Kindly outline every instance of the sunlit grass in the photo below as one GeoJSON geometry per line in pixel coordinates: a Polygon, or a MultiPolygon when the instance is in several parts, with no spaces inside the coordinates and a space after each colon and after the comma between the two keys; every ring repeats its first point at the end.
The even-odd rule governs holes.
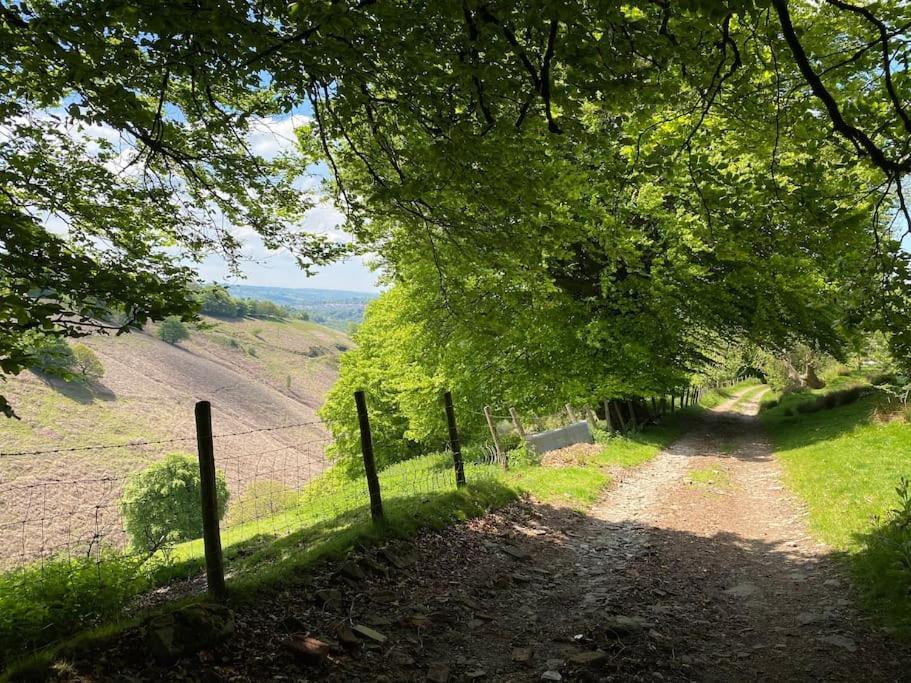
{"type": "MultiPolygon", "coordinates": [[[[422,528],[438,528],[479,515],[525,494],[547,504],[563,505],[582,510],[596,501],[602,489],[610,482],[609,466],[632,467],[651,459],[683,430],[677,415],[664,423],[627,436],[612,436],[596,431],[601,451],[581,465],[555,468],[538,466],[526,453],[515,452],[509,470],[486,464],[465,463],[468,486],[457,490],[451,453],[434,453],[390,466],[379,474],[386,522],[378,527],[371,522],[366,484],[363,477],[350,478],[342,469],[329,469],[297,492],[266,489],[270,514],[256,516],[259,508],[254,505],[234,518],[230,509],[221,529],[229,587],[235,600],[244,600],[294,579],[312,563],[342,555],[356,545],[391,537],[407,537],[422,528]]],[[[19,647],[39,647],[91,625],[112,619],[139,594],[182,577],[198,575],[203,567],[203,541],[194,539],[147,559],[136,572],[128,563],[121,571],[99,574],[93,561],[75,567],[62,561],[24,570],[6,582],[7,598],[15,603],[18,616],[30,614],[35,618],[0,620],[0,657],[9,661],[19,647]],[[41,595],[67,594],[67,612],[54,614],[55,604],[45,604],[41,595]],[[41,584],[52,575],[55,589],[46,592],[41,584]],[[92,598],[100,591],[110,598],[101,603],[92,598]],[[84,611],[78,605],[96,604],[100,609],[84,611]],[[35,590],[21,591],[23,584],[35,590]]]]}
{"type": "Polygon", "coordinates": [[[699,401],[699,406],[706,409],[713,409],[734,397],[739,392],[748,387],[756,385],[761,386],[760,380],[753,378],[748,378],[732,386],[710,389],[704,392],[699,401]]]}
{"type": "Polygon", "coordinates": [[[883,400],[883,396],[871,395],[850,404],[806,414],[794,410],[801,401],[814,400],[813,396],[848,386],[848,381],[834,382],[824,390],[788,396],[777,407],[763,412],[762,419],[772,437],[776,454],[784,468],[785,483],[807,504],[811,531],[814,535],[849,558],[859,585],[872,612],[884,618],[887,623],[906,631],[911,630],[911,573],[895,571],[898,558],[884,541],[878,521],[888,517],[897,502],[895,488],[902,476],[911,476],[911,426],[904,419],[874,420],[874,411],[883,400]]]}

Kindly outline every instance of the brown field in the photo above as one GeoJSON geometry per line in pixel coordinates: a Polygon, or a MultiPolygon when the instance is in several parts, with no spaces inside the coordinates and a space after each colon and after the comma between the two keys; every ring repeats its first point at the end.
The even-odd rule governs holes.
{"type": "Polygon", "coordinates": [[[78,556],[98,551],[99,545],[124,545],[118,504],[125,476],[172,451],[195,454],[193,405],[199,400],[211,401],[217,465],[225,472],[232,499],[238,501],[251,482],[272,481],[294,490],[325,469],[328,436],[315,413],[337,374],[338,355],[352,343],[343,334],[311,323],[250,320],[241,322],[214,322],[213,328],[193,332],[192,338],[175,347],[157,340],[153,331],[114,338],[92,338],[84,341],[97,353],[105,368],[105,377],[91,388],[26,374],[7,382],[2,389],[22,419],[0,422],[0,564],[1,568],[56,554],[78,556]],[[75,449],[52,453],[30,453],[55,449],[75,449]]]}

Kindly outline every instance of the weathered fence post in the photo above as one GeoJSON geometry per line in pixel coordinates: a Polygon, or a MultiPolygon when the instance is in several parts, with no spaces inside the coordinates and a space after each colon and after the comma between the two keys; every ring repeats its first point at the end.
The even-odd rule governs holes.
{"type": "Polygon", "coordinates": [[[448,428],[450,448],[453,456],[453,462],[457,487],[465,486],[466,482],[457,428],[451,394],[451,392],[447,391],[444,394],[444,404],[448,428]]]}
{"type": "Polygon", "coordinates": [[[375,523],[383,521],[383,510],[380,486],[374,456],[372,438],[364,391],[358,390],[354,395],[358,415],[363,459],[370,500],[371,517],[375,523]]]}
{"type": "Polygon", "coordinates": [[[198,455],[200,474],[201,504],[205,561],[208,591],[215,599],[223,599],[226,594],[223,559],[220,535],[214,451],[211,416],[211,404],[207,401],[198,401],[195,406],[195,415],[198,455]]]}
{"type": "Polygon", "coordinates": [[[607,428],[608,432],[612,433],[614,431],[612,417],[611,419],[609,400],[605,399],[603,402],[604,406],[605,419],[607,424],[607,428]]]}
{"type": "Polygon", "coordinates": [[[568,402],[565,406],[565,409],[569,418],[571,422],[578,422],[577,418],[571,406],[568,402]]]}
{"type": "Polygon", "coordinates": [[[510,407],[509,411],[513,421],[514,426],[520,437],[523,441],[526,439],[526,435],[525,431],[518,414],[514,407],[510,407]]]}
{"type": "Polygon", "coordinates": [[[484,407],[484,412],[494,445],[498,462],[502,465],[504,469],[508,469],[508,463],[505,454],[501,448],[495,425],[491,413],[489,405],[484,407]]]}
{"type": "Polygon", "coordinates": [[[597,418],[593,410],[589,407],[587,407],[586,410],[587,419],[591,422],[591,428],[593,429],[597,428],[597,418]]]}

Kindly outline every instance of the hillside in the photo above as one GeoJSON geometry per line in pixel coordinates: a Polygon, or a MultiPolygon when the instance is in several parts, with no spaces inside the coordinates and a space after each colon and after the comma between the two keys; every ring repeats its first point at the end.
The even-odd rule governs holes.
{"type": "Polygon", "coordinates": [[[319,289],[273,287],[231,284],[227,286],[228,291],[235,297],[270,301],[279,305],[305,310],[309,313],[312,320],[344,331],[349,323],[360,323],[363,319],[365,309],[368,303],[377,297],[377,293],[319,289]]]}
{"type": "Polygon", "coordinates": [[[335,380],[339,355],[352,344],[344,334],[310,322],[247,320],[227,322],[206,318],[204,327],[176,347],[157,339],[153,326],[144,332],[115,337],[90,337],[83,341],[95,351],[105,368],[104,378],[92,388],[25,373],[9,380],[3,389],[22,419],[5,421],[0,428],[3,453],[130,444],[122,447],[0,457],[0,528],[15,529],[0,541],[0,565],[46,553],[58,545],[76,544],[89,530],[97,534],[99,510],[108,511],[103,534],[120,534],[116,506],[124,475],[172,451],[195,453],[193,404],[202,398],[212,402],[214,434],[250,433],[216,439],[216,457],[226,472],[232,496],[240,495],[251,480],[269,480],[296,486],[325,468],[324,449],[327,435],[316,415],[324,394],[335,380]],[[303,425],[287,429],[270,429],[287,425],[303,425]]]}

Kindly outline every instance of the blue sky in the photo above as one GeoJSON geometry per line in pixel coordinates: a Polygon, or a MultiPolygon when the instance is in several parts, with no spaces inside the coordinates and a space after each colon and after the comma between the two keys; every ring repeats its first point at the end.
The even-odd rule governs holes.
{"type": "MultiPolygon", "coordinates": [[[[217,255],[210,256],[200,267],[200,276],[207,281],[281,287],[337,289],[368,292],[378,291],[376,274],[370,271],[362,257],[355,257],[320,269],[308,278],[287,251],[271,251],[265,248],[256,234],[243,230],[245,258],[240,265],[246,279],[232,277],[226,262],[217,255]]],[[[295,146],[293,130],[308,119],[308,111],[302,110],[291,115],[264,120],[255,129],[250,139],[252,151],[266,158],[270,158],[295,146]]],[[[302,227],[308,231],[328,234],[334,239],[345,241],[350,238],[339,228],[343,221],[342,216],[330,203],[321,203],[307,213],[302,227]]],[[[320,176],[320,170],[316,168],[315,173],[320,176]]]]}

